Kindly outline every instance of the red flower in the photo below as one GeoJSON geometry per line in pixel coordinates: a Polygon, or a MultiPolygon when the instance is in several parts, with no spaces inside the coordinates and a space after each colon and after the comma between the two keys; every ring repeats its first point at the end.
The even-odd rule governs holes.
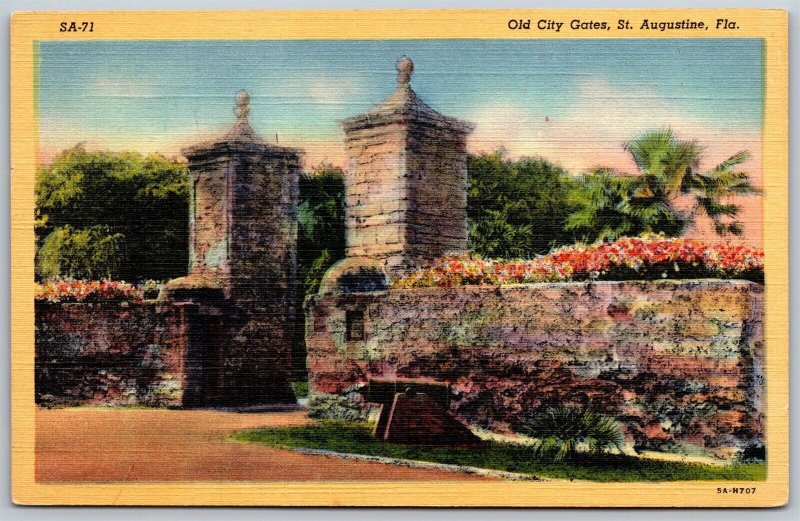
{"type": "Polygon", "coordinates": [[[99,281],[61,280],[54,280],[35,285],[35,299],[44,301],[57,302],[86,302],[109,301],[132,301],[137,302],[143,300],[143,290],[133,285],[120,281],[103,280],[99,281]]]}
{"type": "Polygon", "coordinates": [[[557,249],[547,255],[533,259],[513,261],[445,258],[394,283],[395,287],[403,288],[436,286],[443,287],[477,284],[503,284],[579,280],[598,278],[612,279],[621,274],[629,278],[636,276],[645,279],[661,278],[667,276],[682,278],[700,277],[734,278],[763,273],[763,252],[743,245],[706,244],[696,240],[654,237],[634,237],[590,246],[576,245],[557,249]]]}

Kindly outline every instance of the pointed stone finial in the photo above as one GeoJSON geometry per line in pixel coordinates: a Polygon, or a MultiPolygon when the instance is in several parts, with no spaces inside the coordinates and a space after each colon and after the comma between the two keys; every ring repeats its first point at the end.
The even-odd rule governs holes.
{"type": "Polygon", "coordinates": [[[236,105],[234,111],[237,119],[246,119],[250,112],[250,96],[246,90],[240,90],[236,96],[236,105]]]}
{"type": "Polygon", "coordinates": [[[396,68],[398,73],[397,80],[398,87],[404,87],[409,86],[414,69],[413,61],[407,56],[403,56],[396,62],[396,68]]]}

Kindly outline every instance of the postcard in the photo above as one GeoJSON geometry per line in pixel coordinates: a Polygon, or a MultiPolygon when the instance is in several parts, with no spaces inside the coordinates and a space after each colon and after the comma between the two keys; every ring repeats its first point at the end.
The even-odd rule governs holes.
{"type": "Polygon", "coordinates": [[[775,10],[524,10],[88,12],[19,12],[11,20],[13,499],[20,504],[100,505],[583,506],[765,507],[785,504],[788,492],[788,241],[787,12],[775,10]]]}

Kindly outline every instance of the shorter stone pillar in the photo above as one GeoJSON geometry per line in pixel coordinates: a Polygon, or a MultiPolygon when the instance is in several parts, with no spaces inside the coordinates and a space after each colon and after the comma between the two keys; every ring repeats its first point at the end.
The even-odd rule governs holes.
{"type": "Polygon", "coordinates": [[[241,90],[236,99],[236,124],[222,139],[182,150],[189,163],[191,190],[189,276],[168,283],[165,294],[170,299],[198,302],[208,319],[195,321],[204,328],[203,359],[203,405],[236,406],[296,402],[289,383],[296,300],[295,292],[297,232],[297,211],[301,163],[300,150],[266,144],[249,125],[249,95],[241,90]]]}

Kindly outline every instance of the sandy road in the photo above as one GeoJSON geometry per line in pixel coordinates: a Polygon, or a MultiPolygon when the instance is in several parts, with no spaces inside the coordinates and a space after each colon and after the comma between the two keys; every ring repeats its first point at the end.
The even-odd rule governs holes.
{"type": "Polygon", "coordinates": [[[461,480],[487,479],[464,474],[436,470],[416,469],[378,463],[345,460],[333,457],[304,454],[226,440],[228,434],[245,428],[301,425],[309,423],[304,411],[276,413],[239,413],[202,410],[154,410],[115,408],[67,408],[63,409],[38,409],[36,415],[36,478],[38,482],[184,481],[363,480],[461,480]]]}

